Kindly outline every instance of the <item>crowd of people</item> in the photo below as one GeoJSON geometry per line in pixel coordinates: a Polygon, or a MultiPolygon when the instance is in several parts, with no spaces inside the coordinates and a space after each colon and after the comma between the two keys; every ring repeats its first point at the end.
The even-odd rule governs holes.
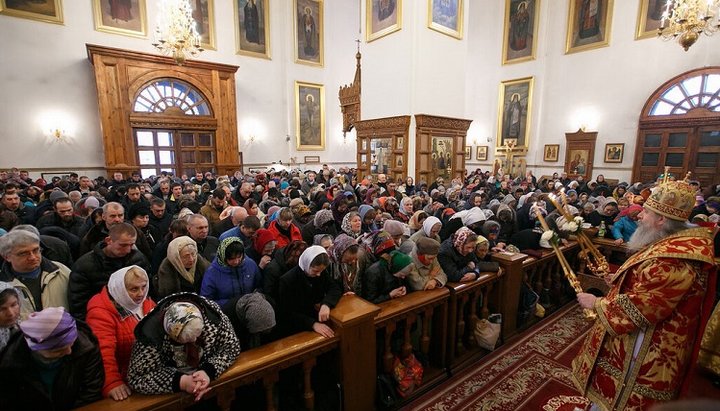
{"type": "MultiPolygon", "coordinates": [[[[363,177],[350,168],[332,169],[325,165],[318,171],[273,171],[248,175],[216,176],[210,172],[178,177],[168,173],[144,179],[136,172],[92,179],[74,174],[49,181],[29,179],[27,172],[15,169],[0,173],[0,255],[5,259],[0,273],[0,409],[69,409],[106,397],[121,401],[134,393],[155,394],[185,391],[200,399],[210,389],[209,384],[233,364],[239,352],[300,331],[313,331],[329,338],[335,334],[329,323],[330,312],[344,294],[354,294],[375,304],[416,292],[442,287],[448,282],[474,282],[482,272],[504,273],[491,256],[499,252],[538,253],[543,231],[536,215],[541,214],[565,241],[573,236],[558,229],[568,223],[554,204],[560,204],[599,234],[636,250],[648,244],[646,237],[634,236],[641,212],[659,182],[609,185],[602,175],[588,182],[557,173],[539,180],[530,172],[518,178],[477,170],[463,178],[415,183],[411,177],[395,181],[384,174],[363,177]]],[[[696,198],[688,221],[709,224],[720,222],[720,187],[703,187],[692,181],[696,198]]]]}

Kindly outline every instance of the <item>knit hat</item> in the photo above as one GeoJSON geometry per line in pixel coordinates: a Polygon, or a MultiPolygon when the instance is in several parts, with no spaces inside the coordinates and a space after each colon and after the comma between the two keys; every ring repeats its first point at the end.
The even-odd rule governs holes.
{"type": "Polygon", "coordinates": [[[253,242],[253,246],[255,250],[258,254],[261,254],[266,244],[272,241],[275,241],[275,238],[271,231],[264,229],[258,229],[255,234],[255,238],[253,242]]]}
{"type": "Polygon", "coordinates": [[[204,323],[201,311],[197,306],[189,302],[177,302],[170,305],[165,312],[163,320],[163,326],[165,331],[171,339],[177,342],[184,343],[192,342],[200,336],[204,327],[204,323]]]}
{"type": "Polygon", "coordinates": [[[416,246],[417,254],[428,255],[438,255],[440,247],[440,243],[433,239],[426,237],[421,237],[415,242],[416,246]]]}
{"type": "Polygon", "coordinates": [[[235,310],[238,318],[251,334],[262,332],[272,329],[276,325],[275,312],[270,304],[261,293],[254,292],[241,296],[236,303],[235,310]]]}
{"type": "Polygon", "coordinates": [[[387,232],[392,236],[404,235],[404,228],[402,223],[396,220],[386,220],[383,226],[383,230],[387,232]]]}
{"type": "Polygon", "coordinates": [[[57,189],[55,190],[54,190],[50,193],[49,198],[50,202],[53,203],[57,200],[61,198],[68,198],[68,194],[63,191],[57,189]]]}
{"type": "Polygon", "coordinates": [[[28,319],[20,323],[20,328],[31,351],[58,349],[73,344],[77,337],[77,330],[76,323],[72,316],[62,307],[50,307],[41,311],[32,313],[29,315],[28,319]]]}
{"type": "Polygon", "coordinates": [[[390,268],[390,272],[394,274],[400,271],[406,267],[412,264],[412,258],[404,253],[397,251],[393,251],[391,254],[390,268]]]}
{"type": "Polygon", "coordinates": [[[85,208],[92,208],[94,209],[99,208],[100,204],[99,200],[92,196],[90,196],[85,199],[84,203],[85,208]]]}

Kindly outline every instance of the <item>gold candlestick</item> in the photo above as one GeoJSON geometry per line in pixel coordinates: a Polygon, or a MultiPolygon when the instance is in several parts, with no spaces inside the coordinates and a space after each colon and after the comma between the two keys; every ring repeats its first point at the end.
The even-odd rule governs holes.
{"type": "MultiPolygon", "coordinates": [[[[580,283],[561,250],[560,249],[557,243],[551,240],[550,243],[559,261],[565,276],[576,293],[583,293],[583,291],[580,283]]],[[[534,203],[535,214],[542,227],[545,232],[550,231],[549,227],[541,212],[538,209],[537,205],[534,203]]],[[[593,311],[589,309],[584,309],[584,315],[586,319],[593,320],[597,317],[597,314],[593,311]]]]}

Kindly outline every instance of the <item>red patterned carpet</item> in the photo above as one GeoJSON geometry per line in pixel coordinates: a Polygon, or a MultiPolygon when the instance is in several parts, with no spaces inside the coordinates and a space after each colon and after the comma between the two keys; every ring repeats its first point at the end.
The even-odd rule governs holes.
{"type": "Polygon", "coordinates": [[[579,349],[585,335],[592,324],[584,319],[578,304],[570,304],[526,332],[521,338],[504,346],[481,361],[480,365],[471,368],[451,378],[449,382],[433,390],[407,406],[403,410],[431,410],[435,411],[484,410],[502,411],[519,410],[571,410],[576,406],[586,405],[586,400],[577,393],[570,380],[570,363],[579,349]]]}

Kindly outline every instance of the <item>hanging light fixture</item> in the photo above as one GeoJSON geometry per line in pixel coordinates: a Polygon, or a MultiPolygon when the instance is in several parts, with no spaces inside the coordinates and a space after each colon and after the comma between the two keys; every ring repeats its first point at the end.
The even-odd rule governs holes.
{"type": "Polygon", "coordinates": [[[196,23],[192,15],[193,11],[191,6],[189,0],[163,0],[159,8],[158,21],[155,31],[153,45],[162,53],[169,56],[172,56],[178,65],[183,65],[188,56],[195,57],[205,50],[201,46],[201,40],[196,28],[196,23]]]}
{"type": "Polygon", "coordinates": [[[668,0],[665,7],[662,17],[661,26],[658,30],[658,35],[664,40],[678,39],[679,44],[687,51],[697,40],[702,33],[709,36],[716,32],[720,27],[720,22],[717,17],[720,12],[720,0],[668,0]]]}

